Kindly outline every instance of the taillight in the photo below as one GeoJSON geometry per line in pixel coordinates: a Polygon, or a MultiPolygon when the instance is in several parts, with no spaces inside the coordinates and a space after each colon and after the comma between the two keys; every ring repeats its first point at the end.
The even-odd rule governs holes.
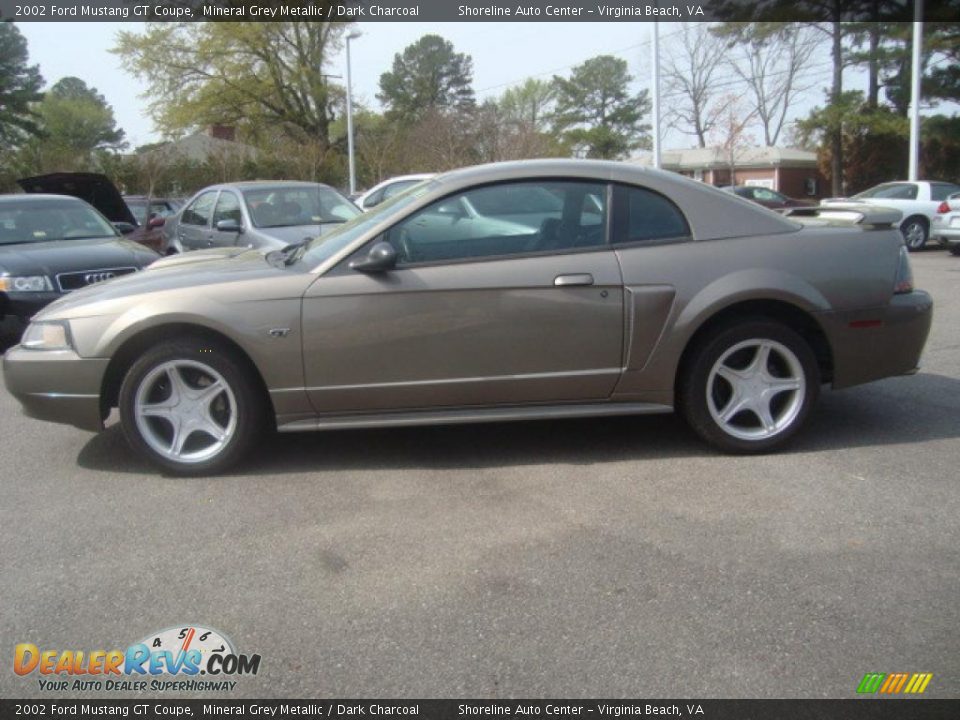
{"type": "Polygon", "coordinates": [[[912,292],[914,288],[912,269],[910,264],[908,252],[905,246],[901,246],[900,248],[898,265],[894,285],[894,294],[903,294],[912,292]]]}
{"type": "Polygon", "coordinates": [[[951,209],[949,205],[946,201],[942,201],[937,209],[937,213],[943,214],[951,212],[951,209]]]}

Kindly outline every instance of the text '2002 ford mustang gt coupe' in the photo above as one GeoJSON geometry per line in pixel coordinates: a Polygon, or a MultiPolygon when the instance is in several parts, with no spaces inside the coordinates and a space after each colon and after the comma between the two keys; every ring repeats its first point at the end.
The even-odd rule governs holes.
{"type": "Polygon", "coordinates": [[[895,211],[864,207],[807,209],[801,223],[681,176],[606,161],[525,161],[463,169],[435,177],[323,236],[267,254],[231,247],[160,260],[143,273],[75,292],[43,310],[4,360],[5,381],[28,415],[97,431],[115,406],[129,444],[166,468],[186,475],[223,471],[259,440],[265,427],[288,431],[668,412],[676,408],[699,435],[725,451],[771,451],[792,437],[804,423],[823,383],[842,387],[915,371],[930,327],[933,301],[914,286],[895,211]]]}

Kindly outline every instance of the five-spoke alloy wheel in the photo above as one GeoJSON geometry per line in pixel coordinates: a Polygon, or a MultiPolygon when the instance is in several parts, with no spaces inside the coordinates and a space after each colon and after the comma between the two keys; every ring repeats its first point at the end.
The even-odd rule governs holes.
{"type": "Polygon", "coordinates": [[[695,431],[713,444],[725,450],[740,452],[759,452],[775,449],[799,430],[818,394],[820,377],[816,359],[808,343],[792,329],[776,322],[759,319],[721,327],[710,334],[697,345],[682,378],[678,391],[678,408],[695,431]]]}
{"type": "Polygon", "coordinates": [[[247,368],[223,346],[196,338],[184,338],[157,345],[133,364],[121,387],[119,403],[123,430],[131,446],[150,455],[159,463],[179,474],[207,474],[221,471],[234,462],[253,442],[265,416],[263,399],[247,368]]]}
{"type": "Polygon", "coordinates": [[[916,251],[922,249],[926,244],[928,237],[928,228],[926,223],[921,218],[915,217],[911,217],[901,226],[901,231],[904,238],[904,242],[909,251],[916,251]]]}

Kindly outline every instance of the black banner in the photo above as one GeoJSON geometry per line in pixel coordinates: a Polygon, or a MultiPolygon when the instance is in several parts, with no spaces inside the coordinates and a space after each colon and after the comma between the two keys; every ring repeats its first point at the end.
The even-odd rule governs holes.
{"type": "Polygon", "coordinates": [[[0,700],[0,716],[6,720],[14,718],[182,718],[201,719],[231,717],[256,718],[330,718],[334,720],[381,717],[426,720],[447,720],[463,718],[612,718],[617,719],[678,717],[711,720],[954,720],[960,716],[960,700],[886,699],[816,700],[468,700],[346,700],[197,700],[183,701],[90,699],[83,700],[0,700]]]}
{"type": "MultiPolygon", "coordinates": [[[[0,18],[17,22],[75,21],[268,21],[457,22],[482,21],[531,22],[557,21],[562,22],[747,21],[913,21],[915,4],[910,0],[866,3],[855,0],[158,0],[0,0],[0,18]]],[[[922,7],[922,18],[929,22],[960,21],[960,0],[925,0],[922,7]]]]}

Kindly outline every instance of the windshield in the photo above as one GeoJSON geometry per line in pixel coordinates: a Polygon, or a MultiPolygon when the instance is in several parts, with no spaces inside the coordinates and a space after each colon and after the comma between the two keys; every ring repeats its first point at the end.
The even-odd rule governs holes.
{"type": "Polygon", "coordinates": [[[403,211],[436,186],[436,182],[423,182],[385,201],[366,213],[362,213],[323,236],[311,240],[299,261],[311,267],[317,266],[362,236],[373,227],[395,216],[401,215],[403,211]]]}
{"type": "Polygon", "coordinates": [[[337,223],[343,223],[361,214],[360,210],[348,200],[333,189],[319,185],[311,186],[297,185],[285,187],[281,186],[247,190],[243,192],[254,226],[261,228],[269,228],[337,223]]]}
{"type": "Polygon", "coordinates": [[[79,200],[51,198],[43,199],[4,200],[0,205],[0,245],[105,237],[115,237],[119,234],[106,219],[90,206],[79,200]]]}

